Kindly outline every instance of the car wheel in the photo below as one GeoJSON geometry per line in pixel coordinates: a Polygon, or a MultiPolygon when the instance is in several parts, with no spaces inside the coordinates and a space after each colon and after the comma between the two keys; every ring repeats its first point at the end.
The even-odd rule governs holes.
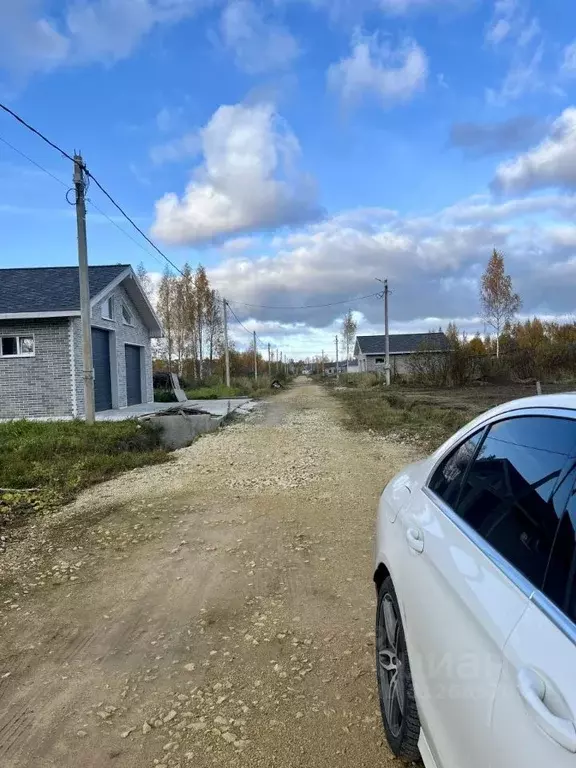
{"type": "Polygon", "coordinates": [[[391,578],[387,577],[379,588],[376,625],[376,659],[379,696],[383,722],[388,742],[395,756],[412,761],[420,759],[418,744],[420,725],[414,694],[404,633],[398,603],[391,578]]]}

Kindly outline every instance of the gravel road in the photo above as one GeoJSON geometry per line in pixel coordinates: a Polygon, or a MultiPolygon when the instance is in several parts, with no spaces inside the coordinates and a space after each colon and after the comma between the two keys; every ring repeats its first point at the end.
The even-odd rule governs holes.
{"type": "Polygon", "coordinates": [[[384,484],[407,462],[418,458],[414,448],[341,428],[339,404],[316,385],[302,382],[275,397],[258,413],[176,453],[173,463],[136,470],[92,489],[56,515],[27,526],[8,545],[0,560],[0,765],[4,768],[134,768],[190,766],[355,768],[393,764],[383,740],[373,668],[372,536],[377,498],[384,484]]]}

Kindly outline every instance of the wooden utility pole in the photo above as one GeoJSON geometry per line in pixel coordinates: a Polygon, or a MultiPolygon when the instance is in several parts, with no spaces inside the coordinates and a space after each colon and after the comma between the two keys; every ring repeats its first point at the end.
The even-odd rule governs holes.
{"type": "Polygon", "coordinates": [[[84,176],[85,172],[84,162],[81,155],[75,153],[73,181],[75,189],[79,271],[79,280],[83,359],[84,408],[85,420],[87,424],[94,424],[95,418],[94,375],[92,351],[90,294],[89,285],[87,248],[85,195],[86,184],[84,176]]]}
{"type": "Polygon", "coordinates": [[[339,354],[339,342],[338,335],[336,335],[335,338],[336,361],[336,379],[339,380],[339,364],[338,360],[339,354]]]}
{"type": "Polygon", "coordinates": [[[223,314],[224,336],[224,344],[225,366],[225,382],[227,387],[230,388],[230,364],[229,359],[228,336],[227,306],[227,303],[225,299],[222,300],[223,306],[223,314]]]}
{"type": "Polygon", "coordinates": [[[258,371],[257,348],[257,342],[256,333],[254,330],[253,335],[253,340],[254,362],[254,371],[255,381],[257,381],[258,377],[258,371]]]}
{"type": "Polygon", "coordinates": [[[390,356],[389,347],[389,317],[388,300],[389,294],[388,281],[387,279],[383,280],[376,278],[378,282],[384,283],[384,291],[383,295],[384,299],[384,316],[385,338],[385,380],[386,386],[390,387],[391,381],[390,356]]]}
{"type": "Polygon", "coordinates": [[[271,345],[269,342],[267,346],[268,352],[268,375],[270,378],[272,374],[271,363],[271,345]]]}
{"type": "Polygon", "coordinates": [[[322,375],[324,378],[324,361],[325,363],[324,356],[324,350],[322,350],[321,365],[322,375]]]}

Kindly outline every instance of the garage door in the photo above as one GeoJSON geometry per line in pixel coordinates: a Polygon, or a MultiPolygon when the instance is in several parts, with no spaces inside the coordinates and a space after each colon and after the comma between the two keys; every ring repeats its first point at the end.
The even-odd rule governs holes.
{"type": "Polygon", "coordinates": [[[132,405],[142,403],[141,376],[141,348],[133,345],[125,345],[126,369],[127,404],[132,405]]]}
{"type": "Polygon", "coordinates": [[[111,376],[110,357],[109,332],[101,329],[92,328],[92,347],[94,371],[95,383],[95,410],[100,411],[112,408],[112,399],[111,376]]]}

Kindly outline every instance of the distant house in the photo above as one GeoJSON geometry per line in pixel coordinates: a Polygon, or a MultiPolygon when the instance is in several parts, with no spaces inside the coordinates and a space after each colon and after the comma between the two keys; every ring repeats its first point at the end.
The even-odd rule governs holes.
{"type": "Polygon", "coordinates": [[[337,365],[335,361],[331,362],[325,362],[324,367],[324,376],[335,376],[337,372],[337,369],[340,374],[346,373],[347,365],[346,361],[339,361],[337,365]]]}
{"type": "MultiPolygon", "coordinates": [[[[431,354],[441,354],[449,351],[449,342],[443,331],[433,333],[401,334],[389,334],[389,345],[391,374],[405,375],[410,373],[409,361],[412,354],[423,350],[431,354]]],[[[375,335],[373,336],[357,336],[355,345],[354,356],[358,358],[359,372],[380,371],[385,371],[385,335],[375,335]]]]}
{"type": "MultiPolygon", "coordinates": [[[[84,414],[83,367],[78,268],[73,267],[0,269],[0,419],[29,418],[73,418],[84,414]]],[[[89,267],[89,282],[91,305],[91,326],[96,410],[100,411],[153,401],[151,338],[162,336],[161,325],[130,265],[89,267]]]]}

